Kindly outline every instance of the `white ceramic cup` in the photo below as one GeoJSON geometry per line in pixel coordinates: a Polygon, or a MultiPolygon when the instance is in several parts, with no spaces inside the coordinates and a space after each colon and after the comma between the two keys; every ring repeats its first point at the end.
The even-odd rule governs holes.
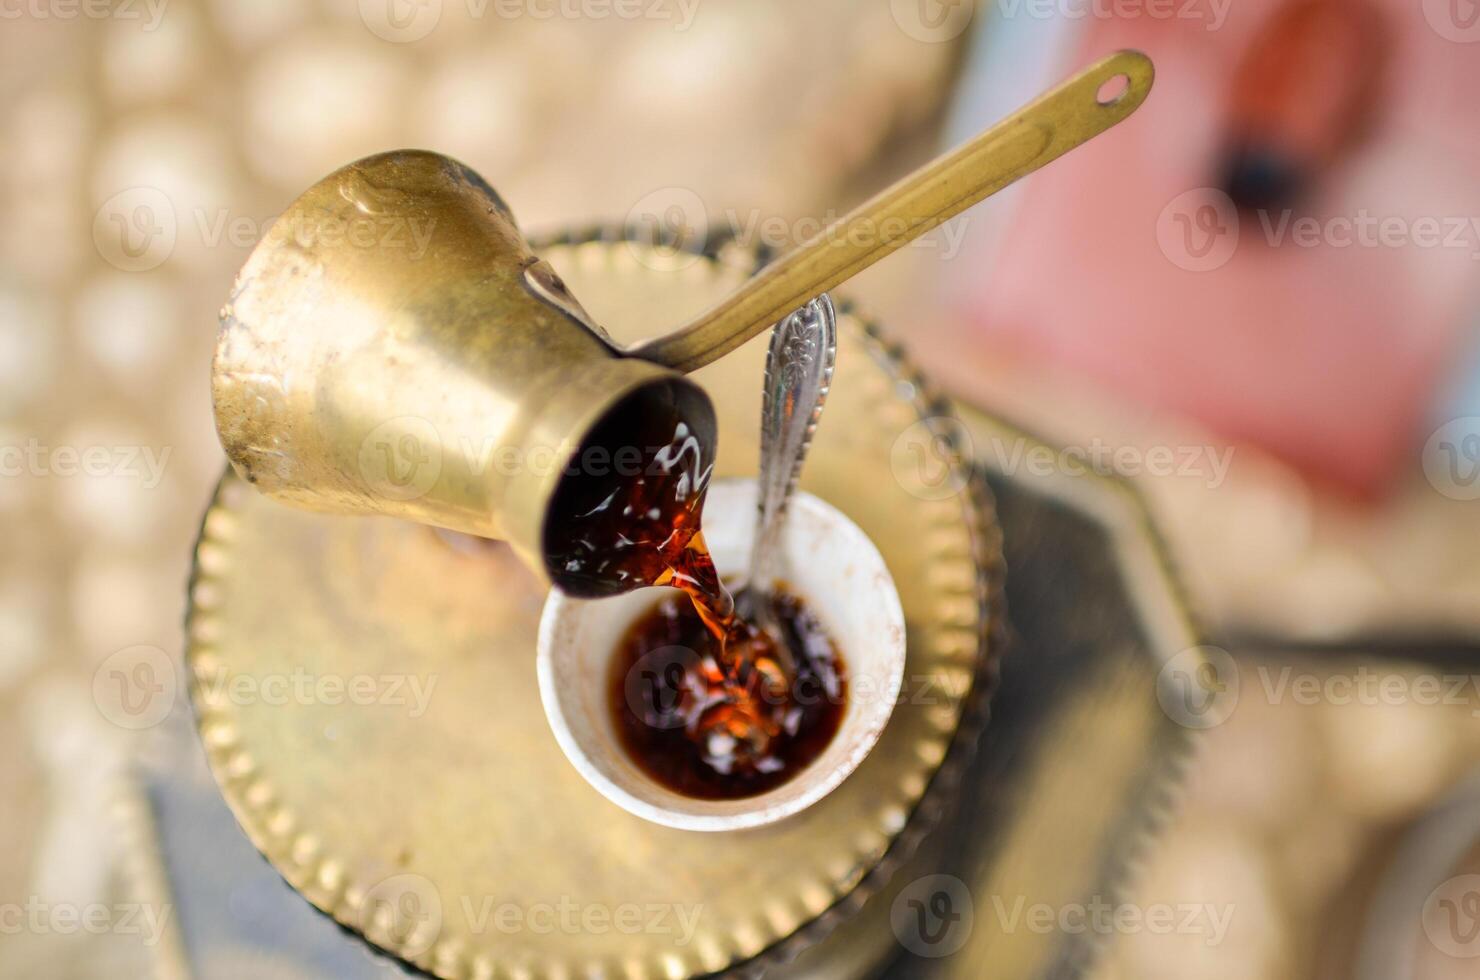
{"type": "MultiPolygon", "coordinates": [[[[610,703],[611,661],[630,626],[672,590],[648,588],[601,600],[578,600],[553,590],[545,604],[539,631],[537,666],[542,703],[559,745],[580,774],[606,798],[639,817],[673,828],[701,831],[737,830],[769,824],[804,810],[831,792],[861,763],[883,732],[902,687],[906,649],[904,616],[895,585],[876,547],[856,525],[831,505],[800,491],[791,498],[783,539],[786,583],[817,616],[843,656],[848,682],[847,704],[839,730],[821,755],[787,782],[762,794],[738,800],[701,800],[673,792],[645,774],[620,745],[610,703]]],[[[719,571],[728,580],[746,573],[756,517],[756,481],[729,480],[712,483],[703,513],[704,532],[719,571]]]]}

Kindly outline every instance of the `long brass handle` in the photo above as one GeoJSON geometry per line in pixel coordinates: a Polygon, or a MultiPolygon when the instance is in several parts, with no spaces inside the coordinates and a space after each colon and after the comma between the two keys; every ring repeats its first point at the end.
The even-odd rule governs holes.
{"type": "Polygon", "coordinates": [[[675,332],[631,349],[628,353],[684,372],[696,369],[733,350],[819,294],[829,290],[976,203],[1124,120],[1141,105],[1151,88],[1155,71],[1149,57],[1137,51],[1122,51],[1108,57],[1058,86],[965,144],[908,175],[772,263],[723,301],[675,332]],[[1101,101],[1102,86],[1123,77],[1124,88],[1101,101]]]}

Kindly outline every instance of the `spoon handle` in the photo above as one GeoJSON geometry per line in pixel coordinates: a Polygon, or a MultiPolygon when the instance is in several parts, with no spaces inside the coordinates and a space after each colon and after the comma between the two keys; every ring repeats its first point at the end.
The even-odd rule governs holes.
{"type": "Polygon", "coordinates": [[[955,150],[935,160],[897,182],[772,263],[727,298],[677,331],[626,352],[686,372],[702,366],[734,349],[813,297],[825,292],[990,195],[1122,121],[1139,107],[1152,87],[1153,63],[1141,52],[1121,51],[1104,59],[1050,91],[955,150]],[[1124,79],[1122,90],[1112,91],[1117,79],[1124,79]]]}
{"type": "Polygon", "coordinates": [[[767,357],[762,406],[758,516],[748,579],[752,594],[769,594],[778,571],[781,550],[779,540],[788,500],[795,488],[831,383],[836,359],[837,333],[835,310],[830,298],[824,293],[775,325],[767,357]]]}

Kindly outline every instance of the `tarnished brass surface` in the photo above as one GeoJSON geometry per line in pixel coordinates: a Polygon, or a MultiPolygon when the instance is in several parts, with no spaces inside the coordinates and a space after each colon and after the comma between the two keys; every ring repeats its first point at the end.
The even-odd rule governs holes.
{"type": "Polygon", "coordinates": [[[244,265],[223,313],[213,367],[213,397],[218,434],[235,469],[254,487],[283,502],[320,511],[389,515],[511,542],[534,570],[543,570],[541,537],[548,500],[585,433],[620,399],[645,386],[667,386],[694,405],[689,417],[702,428],[708,415],[703,394],[676,374],[644,361],[621,357],[599,334],[547,264],[537,261],[495,191],[463,165],[434,153],[398,150],[353,163],[314,185],[278,219],[244,265]]]}
{"type": "MultiPolygon", "coordinates": [[[[957,459],[937,477],[960,489],[940,496],[900,465],[900,440],[942,411],[847,312],[839,316],[839,367],[801,486],[844,510],[879,546],[899,588],[909,627],[906,693],[875,751],[837,791],[804,814],[772,827],[722,836],[671,831],[630,816],[598,796],[564,760],[543,717],[535,683],[534,636],[545,589],[502,544],[448,541],[436,531],[404,520],[316,515],[282,507],[228,474],[204,523],[193,586],[188,656],[203,740],[224,794],[253,843],[307,899],[370,941],[439,976],[685,976],[796,951],[814,938],[807,926],[837,924],[881,878],[869,872],[916,841],[929,820],[943,761],[959,758],[962,713],[991,675],[987,595],[996,561],[994,527],[957,459]],[[681,910],[695,916],[692,941],[679,946],[672,931],[502,929],[482,912],[564,904],[609,917],[633,906],[681,910]],[[240,699],[232,692],[297,672],[343,680],[402,677],[433,688],[417,718],[412,704],[240,699]]],[[[675,265],[672,254],[638,243],[587,241],[543,250],[618,340],[638,340],[659,324],[697,312],[738,286],[754,269],[696,256],[675,265]]],[[[720,434],[719,476],[754,473],[764,343],[757,341],[696,375],[718,406],[720,434]]]]}
{"type": "Polygon", "coordinates": [[[1155,75],[1150,59],[1140,52],[1122,51],[1099,61],[963,145],[898,181],[770,265],[753,280],[679,331],[638,348],[632,353],[685,371],[722,356],[819,293],[832,289],[876,262],[1006,186],[1045,165],[1130,116],[1148,96],[1155,75]],[[1101,99],[1102,86],[1123,77],[1124,88],[1101,99]]]}

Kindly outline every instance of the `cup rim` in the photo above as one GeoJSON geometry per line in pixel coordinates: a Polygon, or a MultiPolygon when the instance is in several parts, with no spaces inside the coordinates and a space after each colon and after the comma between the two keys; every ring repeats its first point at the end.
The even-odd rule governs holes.
{"type": "MultiPolygon", "coordinates": [[[[552,588],[542,610],[538,633],[536,667],[541,700],[548,723],[564,755],[585,780],[604,797],[637,817],[674,829],[713,832],[748,829],[771,824],[808,809],[836,789],[873,750],[887,725],[903,685],[907,649],[904,613],[897,588],[876,545],[849,517],[817,496],[797,490],[788,508],[826,513],[842,531],[856,539],[851,543],[881,575],[885,585],[872,600],[884,603],[883,614],[897,627],[885,641],[881,653],[886,675],[879,708],[841,762],[813,776],[802,792],[796,792],[796,780],[807,778],[807,768],[782,785],[751,797],[720,801],[693,799],[698,810],[705,804],[725,804],[727,813],[708,813],[671,808],[636,795],[609,777],[592,759],[571,728],[557,691],[553,655],[555,632],[566,610],[582,603],[601,601],[568,596],[552,588]]],[[[755,487],[755,478],[716,480],[712,486],[755,487]]],[[[651,780],[653,786],[672,792],[651,780]]]]}

